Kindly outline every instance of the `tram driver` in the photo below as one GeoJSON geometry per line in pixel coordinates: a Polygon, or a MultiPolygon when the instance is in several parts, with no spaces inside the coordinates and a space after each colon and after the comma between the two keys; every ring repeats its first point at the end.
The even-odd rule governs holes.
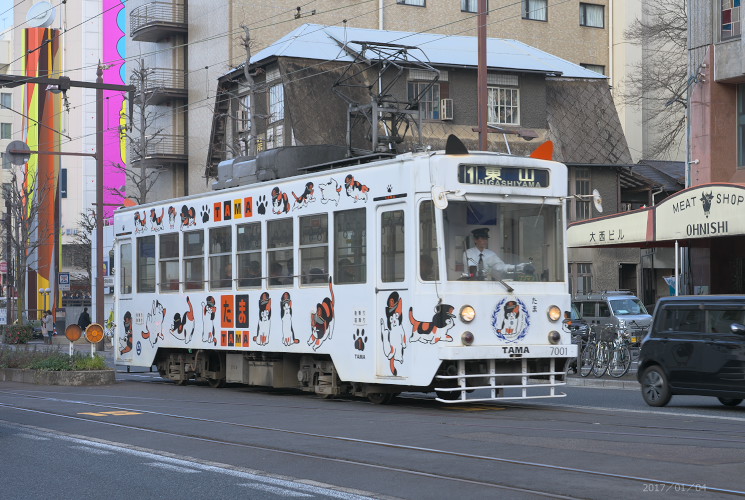
{"type": "Polygon", "coordinates": [[[464,251],[463,256],[464,278],[468,279],[485,280],[495,280],[500,278],[501,273],[508,272],[522,272],[526,264],[507,265],[494,251],[488,249],[489,228],[479,228],[472,231],[474,246],[464,251]]]}

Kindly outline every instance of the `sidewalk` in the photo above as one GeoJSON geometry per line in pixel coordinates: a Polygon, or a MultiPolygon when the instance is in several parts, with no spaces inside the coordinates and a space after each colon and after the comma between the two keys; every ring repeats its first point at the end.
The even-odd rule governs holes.
{"type": "Polygon", "coordinates": [[[601,377],[595,377],[592,373],[586,377],[582,377],[578,374],[569,374],[567,377],[567,386],[577,386],[597,388],[608,388],[640,391],[640,385],[636,378],[636,371],[631,370],[621,378],[613,378],[606,374],[601,377]]]}

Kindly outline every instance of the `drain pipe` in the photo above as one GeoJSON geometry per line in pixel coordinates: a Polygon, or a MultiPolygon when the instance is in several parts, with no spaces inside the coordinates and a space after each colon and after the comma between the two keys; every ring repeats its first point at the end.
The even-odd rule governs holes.
{"type": "Polygon", "coordinates": [[[384,30],[384,0],[379,0],[379,18],[378,29],[380,30],[384,30]]]}

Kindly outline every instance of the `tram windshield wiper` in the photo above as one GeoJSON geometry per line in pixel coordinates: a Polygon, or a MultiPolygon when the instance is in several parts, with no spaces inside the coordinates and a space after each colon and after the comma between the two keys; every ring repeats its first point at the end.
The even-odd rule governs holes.
{"type": "Polygon", "coordinates": [[[501,279],[499,279],[495,280],[505,287],[508,293],[512,293],[514,290],[515,289],[501,279]]]}

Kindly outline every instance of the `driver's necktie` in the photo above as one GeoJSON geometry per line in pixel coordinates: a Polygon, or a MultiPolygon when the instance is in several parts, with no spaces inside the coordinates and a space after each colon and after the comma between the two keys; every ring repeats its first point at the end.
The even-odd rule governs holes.
{"type": "Polygon", "coordinates": [[[482,276],[484,272],[484,268],[483,253],[480,253],[479,258],[477,269],[477,276],[482,276]]]}

